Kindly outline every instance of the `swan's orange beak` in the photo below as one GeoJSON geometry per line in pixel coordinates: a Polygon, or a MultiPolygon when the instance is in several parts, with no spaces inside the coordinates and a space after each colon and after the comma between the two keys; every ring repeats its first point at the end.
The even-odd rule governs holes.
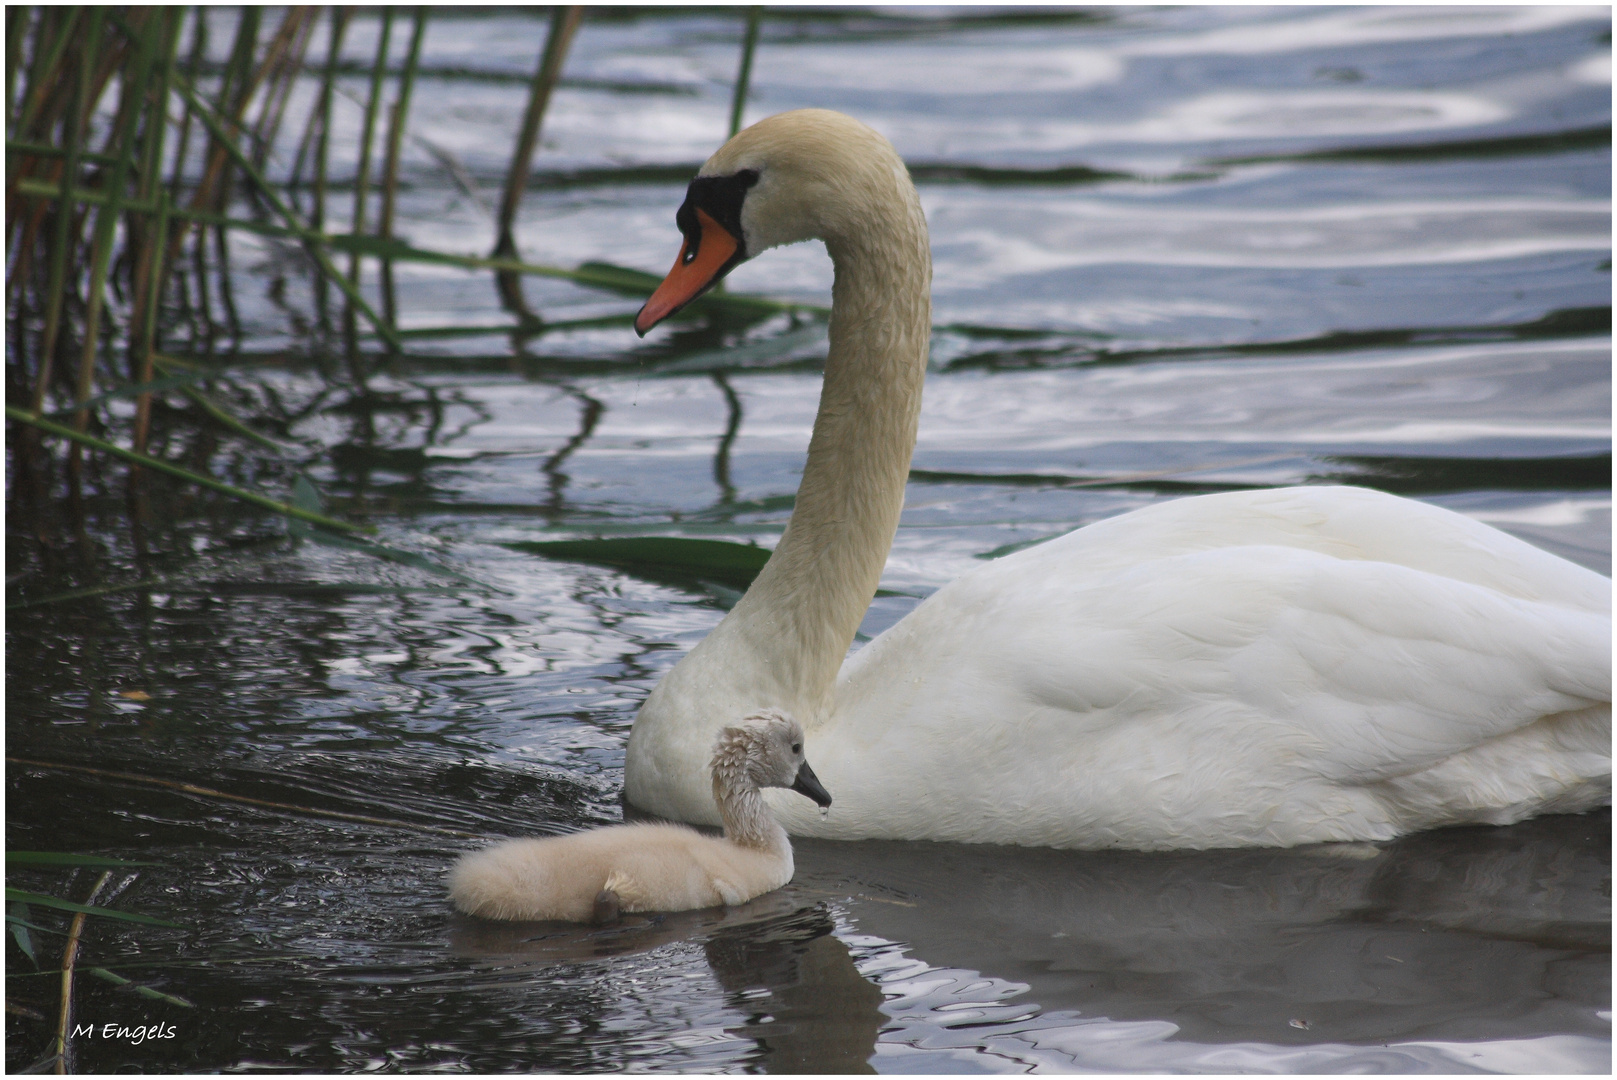
{"type": "Polygon", "coordinates": [[[637,315],[634,324],[637,335],[642,336],[660,322],[678,311],[713,285],[731,265],[740,246],[739,241],[705,211],[697,208],[695,214],[701,230],[694,250],[688,237],[684,243],[674,266],[637,315]]]}

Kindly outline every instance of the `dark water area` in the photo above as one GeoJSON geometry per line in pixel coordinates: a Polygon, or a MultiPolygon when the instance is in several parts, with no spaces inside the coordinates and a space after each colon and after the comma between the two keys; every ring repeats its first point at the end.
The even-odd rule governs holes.
{"type": "MultiPolygon", "coordinates": [[[[375,524],[397,561],[290,533],[282,520],[158,478],[137,539],[116,464],[87,469],[81,522],[60,498],[29,502],[7,475],[7,848],[83,852],[155,864],[116,875],[97,902],[181,924],[170,929],[90,919],[80,959],[195,1004],[190,1010],[80,972],[74,1013],[84,1024],[172,1024],[171,1038],[75,1038],[78,1071],[1610,1072],[1610,811],[1316,849],[1145,854],[800,840],[793,883],[739,908],[628,919],[611,929],[478,922],[451,912],[443,875],[456,856],[498,837],[551,834],[620,820],[624,744],[639,702],[739,596],[726,575],[543,558],[521,544],[670,535],[774,545],[789,515],[818,395],[822,320],[724,309],[636,338],[622,320],[640,301],[560,280],[525,278],[525,298],[548,325],[517,332],[485,273],[403,262],[395,269],[409,354],[385,364],[362,399],[330,377],[340,345],[314,327],[312,274],[295,244],[234,233],[233,284],[244,333],[164,346],[237,364],[232,401],[280,421],[281,457],[187,421],[183,398],[157,413],[154,447],[280,496],[306,471],[336,512],[375,524]]],[[[1611,574],[1610,9],[1525,8],[793,9],[765,17],[747,119],[809,104],[844,109],[883,131],[912,165],[932,231],[937,329],[905,513],[861,642],[980,560],[1125,511],[1188,494],[1297,483],[1356,483],[1432,501],[1611,574]]],[[[661,274],[674,255],[684,179],[723,139],[742,23],[738,12],[590,13],[551,106],[517,240],[525,258],[569,266],[596,259],[661,274]]],[[[481,254],[545,23],[544,12],[440,9],[427,26],[398,229],[420,248],[481,254]]],[[[16,1072],[48,1055],[60,986],[7,942],[7,1068],[16,1072]]],[[[800,245],[741,266],[729,289],[823,306],[832,274],[823,248],[800,245]]],[[[377,16],[362,8],[347,38],[336,138],[355,142],[377,16]]],[[[11,867],[7,885],[82,901],[99,871],[11,867]]],[[[232,10],[216,9],[212,49],[227,48],[232,10]]],[[[62,939],[35,933],[47,969],[62,939]]]]}

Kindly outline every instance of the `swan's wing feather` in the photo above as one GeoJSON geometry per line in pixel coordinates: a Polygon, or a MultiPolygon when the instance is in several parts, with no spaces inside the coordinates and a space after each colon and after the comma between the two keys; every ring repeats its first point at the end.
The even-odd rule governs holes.
{"type": "Polygon", "coordinates": [[[1208,791],[1326,781],[1334,785],[1368,784],[1421,769],[1558,713],[1610,701],[1610,617],[1522,599],[1475,584],[1392,564],[1338,558],[1294,547],[1246,546],[1154,558],[1105,574],[1032,560],[989,567],[951,583],[850,661],[838,690],[838,740],[813,754],[892,761],[910,758],[923,775],[952,775],[967,789],[976,771],[992,773],[1001,759],[1032,772],[1069,758],[1081,784],[1110,768],[1142,784],[1197,773],[1208,791]],[[1027,755],[1029,739],[1050,748],[1047,755],[1027,755]]]}
{"type": "Polygon", "coordinates": [[[1289,552],[1301,571],[1284,600],[1248,642],[1228,655],[1235,696],[1305,742],[1298,759],[1322,777],[1340,782],[1367,783],[1410,774],[1556,714],[1610,701],[1611,626],[1609,617],[1513,598],[1467,582],[1388,564],[1301,557],[1289,552]]]}
{"type": "MultiPolygon", "coordinates": [[[[1508,822],[1551,809],[1584,809],[1610,800],[1610,580],[1447,511],[1352,488],[1242,493],[1175,502],[1113,519],[988,564],[945,586],[847,662],[828,724],[810,732],[810,754],[836,800],[836,834],[1055,844],[1060,846],[1197,847],[1385,838],[1413,828],[1463,821],[1508,822]]],[[[815,816],[785,799],[771,802],[792,832],[817,832],[815,816]]]]}

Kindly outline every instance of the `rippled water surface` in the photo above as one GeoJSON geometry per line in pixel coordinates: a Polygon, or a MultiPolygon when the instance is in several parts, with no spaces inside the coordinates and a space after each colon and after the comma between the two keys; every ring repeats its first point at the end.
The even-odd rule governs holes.
{"type": "MultiPolygon", "coordinates": [[[[190,1011],[80,976],[81,1021],[174,1024],[172,1039],[77,1039],[80,1069],[1604,1072],[1610,1070],[1610,813],[1439,832],[1339,850],[1143,854],[801,841],[792,885],[737,909],[629,919],[611,930],[484,924],[451,914],[442,876],[454,857],[491,837],[551,833],[618,820],[624,742],[639,701],[736,598],[734,583],[544,559],[506,545],[533,540],[652,534],[775,543],[789,513],[817,398],[824,323],[809,315],[692,317],[639,342],[621,321],[513,334],[487,274],[401,263],[397,272],[410,350],[357,402],[320,376],[333,344],[308,328],[312,279],[296,248],[237,235],[232,254],[244,339],[216,345],[261,360],[256,388],[295,414],[296,457],[335,507],[378,524],[383,541],[487,586],[288,536],[280,521],[159,484],[143,552],[130,540],[120,483],[90,478],[87,522],[76,543],[40,547],[14,502],[8,522],[11,603],[154,577],[160,585],[10,611],[7,650],[8,847],[97,853],[152,862],[111,903],[183,924],[172,931],[93,921],[82,958],[197,1003],[190,1011]]],[[[936,332],[906,512],[862,639],[986,556],[1183,493],[1309,482],[1354,482],[1434,501],[1610,574],[1610,10],[1539,8],[774,11],[765,19],[748,119],[807,104],[845,109],[884,131],[912,165],[933,233],[936,332]]],[[[586,18],[551,108],[518,238],[524,257],[565,266],[596,259],[660,273],[678,246],[672,219],[687,175],[723,139],[741,17],[668,11],[586,18]]],[[[545,25],[543,13],[440,13],[427,28],[399,230],[421,247],[480,254],[545,25]],[[445,170],[446,154],[477,182],[470,192],[445,170]]],[[[8,1014],[8,1067],[18,1070],[46,1053],[57,988],[8,943],[8,999],[51,1020],[8,1014]]],[[[803,245],[742,266],[729,288],[824,305],[832,271],[822,249],[803,245]]],[[[527,279],[526,300],[552,324],[626,314],[639,302],[555,280],[527,279]]],[[[191,452],[246,481],[284,492],[295,471],[222,437],[191,452]]],[[[30,870],[7,882],[82,898],[92,874],[30,870]]],[[[362,11],[344,48],[360,64],[376,43],[375,10],[362,11]]],[[[357,138],[359,106],[340,99],[341,136],[357,138]]],[[[231,12],[218,10],[213,44],[226,49],[231,12]]]]}

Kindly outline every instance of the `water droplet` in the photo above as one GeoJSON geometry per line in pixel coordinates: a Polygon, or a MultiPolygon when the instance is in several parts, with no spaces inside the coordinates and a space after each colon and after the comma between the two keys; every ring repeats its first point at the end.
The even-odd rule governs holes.
{"type": "Polygon", "coordinates": [[[821,817],[824,819],[828,818],[828,807],[821,807],[819,811],[821,817]]]}

